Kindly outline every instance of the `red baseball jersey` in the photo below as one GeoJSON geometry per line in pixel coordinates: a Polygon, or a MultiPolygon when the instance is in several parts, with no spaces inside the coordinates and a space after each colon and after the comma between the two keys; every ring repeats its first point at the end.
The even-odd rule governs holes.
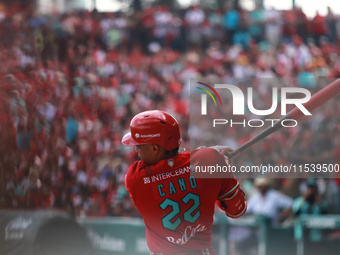
{"type": "Polygon", "coordinates": [[[147,243],[149,248],[152,252],[173,253],[205,249],[210,247],[212,242],[211,237],[211,232],[215,205],[215,201],[225,198],[233,192],[237,188],[239,184],[232,174],[226,178],[215,179],[211,178],[197,178],[193,172],[193,167],[190,168],[190,163],[197,162],[201,165],[218,165],[222,166],[226,165],[225,159],[216,149],[206,148],[187,152],[181,153],[173,158],[163,160],[155,165],[148,165],[141,161],[137,161],[130,166],[125,177],[125,185],[130,195],[144,220],[146,228],[147,243]]]}

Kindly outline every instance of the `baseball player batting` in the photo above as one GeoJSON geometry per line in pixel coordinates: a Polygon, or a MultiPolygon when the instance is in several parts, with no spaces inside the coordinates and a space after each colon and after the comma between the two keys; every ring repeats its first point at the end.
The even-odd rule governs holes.
{"type": "Polygon", "coordinates": [[[154,110],[140,113],[131,120],[129,133],[122,138],[122,144],[129,146],[135,146],[141,161],[134,162],[129,168],[125,177],[125,186],[144,220],[146,231],[147,243],[152,254],[165,255],[169,254],[186,255],[211,255],[215,254],[211,246],[212,242],[211,235],[215,203],[225,212],[228,217],[235,218],[241,217],[245,213],[247,206],[244,195],[239,183],[232,174],[228,178],[216,179],[195,178],[190,169],[190,160],[200,162],[200,164],[225,166],[227,164],[220,152],[212,148],[203,148],[194,150],[190,152],[179,152],[179,147],[181,140],[179,125],[174,117],[163,111],[154,110]]]}

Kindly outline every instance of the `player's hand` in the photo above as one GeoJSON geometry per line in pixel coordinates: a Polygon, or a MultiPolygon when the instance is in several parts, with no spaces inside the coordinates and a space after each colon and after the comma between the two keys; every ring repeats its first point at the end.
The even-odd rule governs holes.
{"type": "Polygon", "coordinates": [[[224,156],[228,164],[232,164],[232,163],[231,159],[228,158],[228,154],[233,152],[235,150],[231,148],[231,147],[223,145],[214,145],[216,146],[212,146],[208,148],[212,148],[216,150],[224,156]]]}

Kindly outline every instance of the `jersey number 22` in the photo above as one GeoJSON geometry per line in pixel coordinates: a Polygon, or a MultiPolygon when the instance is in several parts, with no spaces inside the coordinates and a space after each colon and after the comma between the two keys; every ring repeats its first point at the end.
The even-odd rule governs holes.
{"type": "MultiPolygon", "coordinates": [[[[167,197],[160,205],[161,209],[165,210],[168,206],[170,206],[172,210],[164,217],[162,219],[163,227],[172,230],[176,230],[181,223],[182,219],[179,216],[174,222],[173,219],[181,212],[180,209],[180,204],[177,202],[168,198],[167,197]]],[[[181,200],[184,204],[188,204],[191,200],[193,201],[193,205],[183,213],[183,220],[186,221],[190,223],[194,223],[200,216],[200,210],[198,209],[195,214],[194,211],[199,207],[200,203],[200,198],[197,194],[189,193],[181,200]]]]}

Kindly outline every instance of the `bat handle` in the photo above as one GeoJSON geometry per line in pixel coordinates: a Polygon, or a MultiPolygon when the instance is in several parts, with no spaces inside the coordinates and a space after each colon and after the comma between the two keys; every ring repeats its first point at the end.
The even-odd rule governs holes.
{"type": "Polygon", "coordinates": [[[239,151],[241,150],[237,149],[233,151],[228,153],[225,153],[229,160],[230,159],[231,159],[237,156],[239,156],[237,155],[241,152],[239,151]]]}

